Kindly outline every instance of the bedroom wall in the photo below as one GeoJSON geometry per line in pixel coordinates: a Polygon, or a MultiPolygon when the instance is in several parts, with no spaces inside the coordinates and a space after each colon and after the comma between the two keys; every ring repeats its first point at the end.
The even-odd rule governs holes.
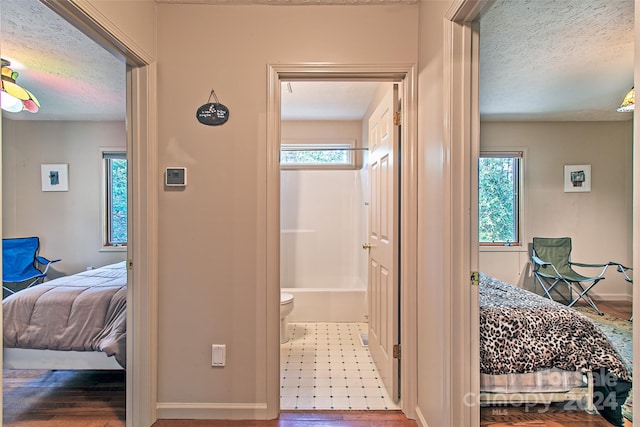
{"type": "Polygon", "coordinates": [[[159,167],[182,165],[189,167],[189,184],[184,191],[159,191],[159,304],[158,393],[159,417],[193,415],[203,417],[235,407],[260,411],[266,402],[265,339],[265,214],[267,63],[321,62],[358,64],[379,63],[417,63],[418,5],[380,6],[327,6],[297,7],[260,5],[244,6],[159,3],[158,8],[158,121],[159,167]],[[212,88],[230,111],[230,120],[221,127],[199,125],[194,116],[196,108],[206,102],[212,88]],[[227,344],[227,367],[213,370],[210,365],[211,343],[227,344]]]}
{"type": "MultiPolygon", "coordinates": [[[[632,121],[608,122],[495,122],[481,122],[481,147],[526,147],[524,190],[524,242],[531,242],[533,237],[571,237],[573,245],[572,260],[581,262],[592,263],[615,261],[630,265],[632,261],[632,121]],[[564,193],[563,166],[567,164],[590,164],[592,169],[592,191],[587,193],[564,193]]],[[[480,249],[480,265],[482,270],[510,283],[518,283],[528,259],[527,246],[523,248],[492,248],[480,249]]],[[[631,287],[614,268],[606,273],[606,280],[597,285],[592,292],[599,297],[609,299],[631,299],[631,287]]],[[[525,275],[525,286],[529,286],[532,280],[525,275]]]]}
{"type": "Polygon", "coordinates": [[[71,274],[84,270],[89,266],[97,267],[126,259],[126,252],[101,251],[101,210],[102,176],[100,147],[121,147],[126,150],[125,122],[78,122],[13,120],[3,119],[2,134],[2,169],[3,237],[39,236],[41,243],[40,254],[50,259],[59,258],[63,260],[52,266],[51,277],[64,274],[71,274]],[[68,163],[69,183],[69,192],[42,192],[41,187],[41,164],[53,164],[68,163]]]}

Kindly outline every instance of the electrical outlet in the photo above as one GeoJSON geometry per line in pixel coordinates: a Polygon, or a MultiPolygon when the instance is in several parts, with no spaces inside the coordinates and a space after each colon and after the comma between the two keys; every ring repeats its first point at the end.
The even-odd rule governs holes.
{"type": "Polygon", "coordinates": [[[213,367],[220,367],[225,366],[226,362],[226,345],[212,345],[212,356],[211,363],[213,367]]]}

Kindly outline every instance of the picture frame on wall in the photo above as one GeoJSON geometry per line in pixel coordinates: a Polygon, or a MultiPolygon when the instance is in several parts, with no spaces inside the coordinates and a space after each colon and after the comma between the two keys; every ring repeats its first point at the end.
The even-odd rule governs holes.
{"type": "Polygon", "coordinates": [[[564,165],[564,192],[591,192],[591,165],[564,165]]]}
{"type": "Polygon", "coordinates": [[[68,164],[41,164],[41,176],[42,192],[65,192],[69,190],[68,183],[68,164]]]}

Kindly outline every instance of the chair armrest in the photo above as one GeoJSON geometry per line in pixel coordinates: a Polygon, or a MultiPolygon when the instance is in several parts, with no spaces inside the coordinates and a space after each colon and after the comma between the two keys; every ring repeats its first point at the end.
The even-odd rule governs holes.
{"type": "Polygon", "coordinates": [[[49,260],[41,256],[36,256],[36,260],[41,264],[46,265],[61,261],[61,259],[51,260],[49,260]]]}
{"type": "Polygon", "coordinates": [[[569,262],[570,265],[573,265],[581,267],[597,267],[599,268],[611,265],[611,263],[599,264],[580,263],[578,262],[569,262]]]}
{"type": "Polygon", "coordinates": [[[49,260],[41,256],[36,256],[36,259],[40,264],[45,266],[44,271],[43,269],[42,274],[46,276],[47,273],[49,268],[53,263],[61,261],[61,259],[51,260],[49,260]]]}
{"type": "Polygon", "coordinates": [[[537,265],[544,266],[553,265],[549,262],[546,262],[535,256],[532,256],[531,258],[533,262],[537,265]]]}
{"type": "Polygon", "coordinates": [[[572,262],[567,263],[571,266],[585,267],[590,268],[601,268],[601,270],[597,277],[604,280],[604,276],[609,266],[613,265],[612,263],[600,264],[592,264],[584,263],[572,262]]]}
{"type": "Polygon", "coordinates": [[[632,272],[633,268],[625,266],[622,264],[615,262],[610,262],[610,265],[616,265],[617,267],[617,271],[621,273],[626,281],[630,283],[633,283],[633,279],[627,274],[627,271],[631,270],[632,272]]]}
{"type": "Polygon", "coordinates": [[[633,270],[633,268],[625,266],[623,264],[616,262],[610,261],[612,262],[609,262],[610,265],[614,265],[617,266],[617,270],[620,272],[622,272],[628,270],[633,270]]]}

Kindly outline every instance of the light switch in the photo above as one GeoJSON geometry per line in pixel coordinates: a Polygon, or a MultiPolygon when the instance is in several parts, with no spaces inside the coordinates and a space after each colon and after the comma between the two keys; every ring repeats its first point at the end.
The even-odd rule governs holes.
{"type": "Polygon", "coordinates": [[[226,345],[212,345],[212,366],[216,367],[225,366],[226,360],[226,345]]]}

